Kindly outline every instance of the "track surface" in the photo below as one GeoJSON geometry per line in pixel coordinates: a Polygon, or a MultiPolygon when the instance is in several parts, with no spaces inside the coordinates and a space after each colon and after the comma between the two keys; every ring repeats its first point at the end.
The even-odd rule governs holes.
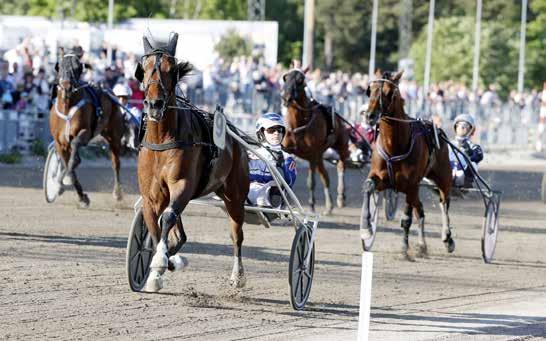
{"type": "MultiPolygon", "coordinates": [[[[189,240],[183,250],[191,263],[185,272],[167,274],[162,294],[143,294],[130,292],[125,275],[125,252],[127,236],[133,213],[130,207],[137,196],[128,193],[122,206],[115,205],[109,193],[91,192],[91,209],[76,209],[74,192],[68,191],[53,205],[46,204],[40,188],[40,169],[0,168],[0,266],[0,339],[167,339],[226,340],[255,339],[287,340],[298,339],[317,340],[356,339],[360,282],[360,243],[358,235],[360,173],[349,171],[349,208],[334,211],[336,215],[322,219],[318,232],[315,274],[310,300],[305,312],[295,312],[290,307],[288,293],[288,260],[293,231],[292,227],[279,225],[268,230],[260,226],[246,225],[243,253],[248,285],[242,290],[232,290],[227,284],[232,262],[231,248],[226,217],[221,210],[192,206],[183,215],[189,240]]],[[[497,172],[489,174],[493,183],[505,191],[506,198],[501,205],[501,227],[494,264],[486,265],[481,261],[480,238],[484,204],[476,200],[454,201],[450,220],[456,232],[457,249],[453,255],[447,255],[439,238],[441,221],[438,208],[425,198],[429,258],[409,262],[400,258],[401,230],[397,221],[387,223],[383,218],[374,249],[371,340],[456,340],[469,338],[479,340],[541,339],[546,336],[546,208],[539,200],[540,174],[497,172]]],[[[111,171],[107,169],[82,169],[79,173],[87,189],[110,191],[111,171]]],[[[301,175],[297,191],[300,198],[307,198],[301,186],[305,182],[301,175]]],[[[133,175],[127,177],[129,193],[135,192],[133,175]]],[[[410,242],[417,243],[413,233],[410,242]]]]}

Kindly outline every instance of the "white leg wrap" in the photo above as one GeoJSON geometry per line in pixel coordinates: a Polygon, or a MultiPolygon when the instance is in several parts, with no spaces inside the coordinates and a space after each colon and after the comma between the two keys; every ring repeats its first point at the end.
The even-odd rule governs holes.
{"type": "Polygon", "coordinates": [[[163,269],[167,268],[168,264],[167,252],[167,248],[163,240],[161,240],[158,244],[156,250],[156,252],[154,256],[150,265],[151,270],[152,269],[163,269]]]}
{"type": "Polygon", "coordinates": [[[157,292],[163,288],[163,281],[161,275],[158,271],[154,270],[152,270],[149,275],[145,286],[143,290],[143,291],[148,292],[157,292]]]}

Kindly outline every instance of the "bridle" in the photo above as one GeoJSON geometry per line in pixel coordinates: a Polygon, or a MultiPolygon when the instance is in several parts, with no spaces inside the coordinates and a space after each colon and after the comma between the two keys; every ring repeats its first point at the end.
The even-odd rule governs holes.
{"type": "Polygon", "coordinates": [[[152,55],[156,57],[153,69],[150,78],[152,77],[154,73],[158,74],[157,80],[149,80],[148,84],[145,85],[144,94],[145,92],[145,98],[143,102],[144,110],[145,113],[149,113],[151,108],[151,104],[148,99],[148,92],[151,85],[157,84],[163,96],[162,105],[160,109],[153,109],[159,114],[159,118],[157,119],[149,115],[146,115],[147,119],[154,121],[158,121],[163,119],[165,111],[168,107],[168,104],[172,98],[175,91],[173,90],[170,94],[168,93],[161,76],[161,71],[160,69],[162,57],[165,56],[173,60],[176,66],[176,58],[162,50],[155,50],[150,53],[143,55],[141,59],[141,64],[144,65],[144,60],[152,55]]]}
{"type": "MultiPolygon", "coordinates": [[[[72,84],[78,85],[69,89],[65,88],[62,84],[62,78],[59,79],[58,87],[61,93],[62,98],[66,97],[69,101],[73,94],[75,94],[80,90],[84,88],[89,86],[89,84],[85,82],[81,82],[74,72],[74,68],[72,66],[68,67],[69,77],[68,81],[72,84]]],[[[63,55],[63,59],[69,57],[78,58],[77,54],[71,53],[63,55]]],[[[62,63],[61,66],[62,68],[62,63]]]]}

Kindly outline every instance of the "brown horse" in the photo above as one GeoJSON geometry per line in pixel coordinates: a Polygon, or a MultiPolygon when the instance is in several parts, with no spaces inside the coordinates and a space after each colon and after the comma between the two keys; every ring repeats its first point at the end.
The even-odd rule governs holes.
{"type": "Polygon", "coordinates": [[[99,89],[93,88],[90,84],[81,82],[80,77],[83,71],[83,66],[79,59],[79,54],[73,53],[62,54],[59,63],[55,66],[58,73],[58,81],[56,95],[51,108],[49,118],[50,132],[54,140],[56,151],[64,164],[64,174],[58,178],[59,182],[59,195],[64,191],[63,184],[73,184],[76,189],[81,207],[87,207],[90,202],[88,195],[84,193],[81,185],[76,176],[75,169],[80,163],[79,148],[86,145],[95,136],[102,135],[108,143],[110,148],[112,164],[115,176],[113,195],[117,201],[122,200],[122,193],[119,176],[120,162],[119,157],[121,146],[121,138],[124,131],[124,123],[119,107],[115,105],[107,94],[99,89]]]}
{"type": "Polygon", "coordinates": [[[183,258],[176,254],[187,240],[180,215],[190,200],[214,192],[224,201],[230,219],[231,233],[234,249],[234,263],[230,283],[236,287],[242,287],[245,283],[245,278],[241,255],[243,236],[244,205],[249,189],[248,159],[243,147],[226,134],[225,150],[217,149],[212,143],[211,134],[212,129],[204,120],[204,116],[208,114],[198,110],[187,101],[177,108],[176,83],[192,69],[188,62],[177,63],[175,56],[178,35],[174,33],[166,46],[152,47],[147,38],[143,38],[145,55],[137,66],[135,76],[145,87],[144,107],[146,114],[146,129],[138,159],[138,182],[143,201],[143,211],[144,219],[156,250],[150,266],[151,271],[144,291],[155,292],[162,288],[162,276],[167,268],[172,271],[183,267],[183,258]]]}
{"type": "Polygon", "coordinates": [[[368,115],[371,120],[379,119],[379,135],[372,155],[371,168],[367,179],[364,184],[364,192],[363,215],[361,225],[361,236],[363,240],[368,239],[372,234],[370,218],[369,199],[373,191],[382,191],[389,188],[406,194],[406,206],[401,221],[401,226],[404,231],[404,235],[402,252],[405,257],[409,259],[408,253],[409,245],[408,239],[409,231],[412,221],[412,209],[419,224],[419,254],[426,254],[427,250],[424,234],[424,225],[425,217],[422,203],[419,198],[419,188],[421,180],[425,177],[434,183],[438,189],[442,213],[443,227],[441,237],[448,252],[454,252],[455,244],[451,236],[448,213],[449,205],[449,195],[452,183],[451,168],[448,153],[448,146],[444,139],[446,135],[440,130],[438,139],[435,138],[435,129],[431,123],[410,118],[404,111],[403,101],[398,88],[398,84],[403,72],[393,74],[386,72],[381,78],[371,82],[368,91],[369,100],[368,115]]]}
{"type": "Polygon", "coordinates": [[[342,120],[330,110],[323,106],[310,100],[305,93],[305,73],[297,69],[293,69],[283,76],[284,83],[282,94],[283,103],[287,108],[286,120],[287,126],[287,133],[282,143],[285,150],[309,162],[307,185],[309,192],[309,203],[313,211],[315,204],[315,173],[317,169],[323,183],[326,205],[326,214],[330,214],[333,208],[329,187],[330,183],[328,174],[323,162],[323,152],[331,146],[340,155],[340,160],[337,164],[338,181],[337,194],[337,207],[343,207],[345,198],[344,178],[345,162],[349,155],[348,145],[349,135],[342,120]]]}

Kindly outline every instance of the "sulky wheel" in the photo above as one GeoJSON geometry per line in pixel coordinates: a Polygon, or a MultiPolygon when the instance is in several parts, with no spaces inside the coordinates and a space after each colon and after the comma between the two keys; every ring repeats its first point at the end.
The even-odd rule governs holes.
{"type": "Polygon", "coordinates": [[[395,218],[399,203],[399,193],[395,191],[392,189],[386,189],[384,192],[385,201],[384,202],[384,208],[385,218],[389,221],[391,221],[395,219],[395,218]]]}
{"type": "Polygon", "coordinates": [[[62,174],[63,169],[61,160],[59,156],[56,152],[55,148],[50,148],[46,161],[43,173],[43,186],[45,197],[47,203],[51,203],[55,201],[59,193],[60,187],[60,183],[58,179],[62,174]]]}
{"type": "Polygon", "coordinates": [[[132,223],[132,225],[127,245],[126,265],[129,284],[132,290],[137,292],[142,290],[145,285],[149,272],[149,266],[151,262],[153,254],[153,245],[143,218],[142,209],[141,207],[136,213],[132,223]]]}
{"type": "Polygon", "coordinates": [[[499,212],[500,196],[498,193],[494,193],[492,197],[487,202],[485,213],[482,235],[481,244],[482,252],[482,256],[485,263],[491,263],[495,250],[498,232],[498,218],[499,212]]]}
{"type": "MultiPolygon", "coordinates": [[[[381,195],[377,192],[373,192],[370,198],[369,203],[369,209],[371,213],[370,216],[371,225],[373,233],[371,237],[364,240],[362,240],[362,246],[364,251],[371,251],[375,239],[378,222],[380,201],[381,195]]],[[[363,206],[361,216],[361,229],[363,226],[363,221],[365,212],[365,208],[363,206]]]]}
{"type": "Polygon", "coordinates": [[[314,271],[314,262],[315,254],[314,243],[310,246],[310,242],[312,231],[313,230],[306,225],[300,225],[293,240],[290,256],[289,269],[290,301],[294,310],[303,310],[306,303],[309,297],[311,289],[314,271]],[[311,251],[307,265],[305,260],[310,248],[311,248],[311,251]]]}

